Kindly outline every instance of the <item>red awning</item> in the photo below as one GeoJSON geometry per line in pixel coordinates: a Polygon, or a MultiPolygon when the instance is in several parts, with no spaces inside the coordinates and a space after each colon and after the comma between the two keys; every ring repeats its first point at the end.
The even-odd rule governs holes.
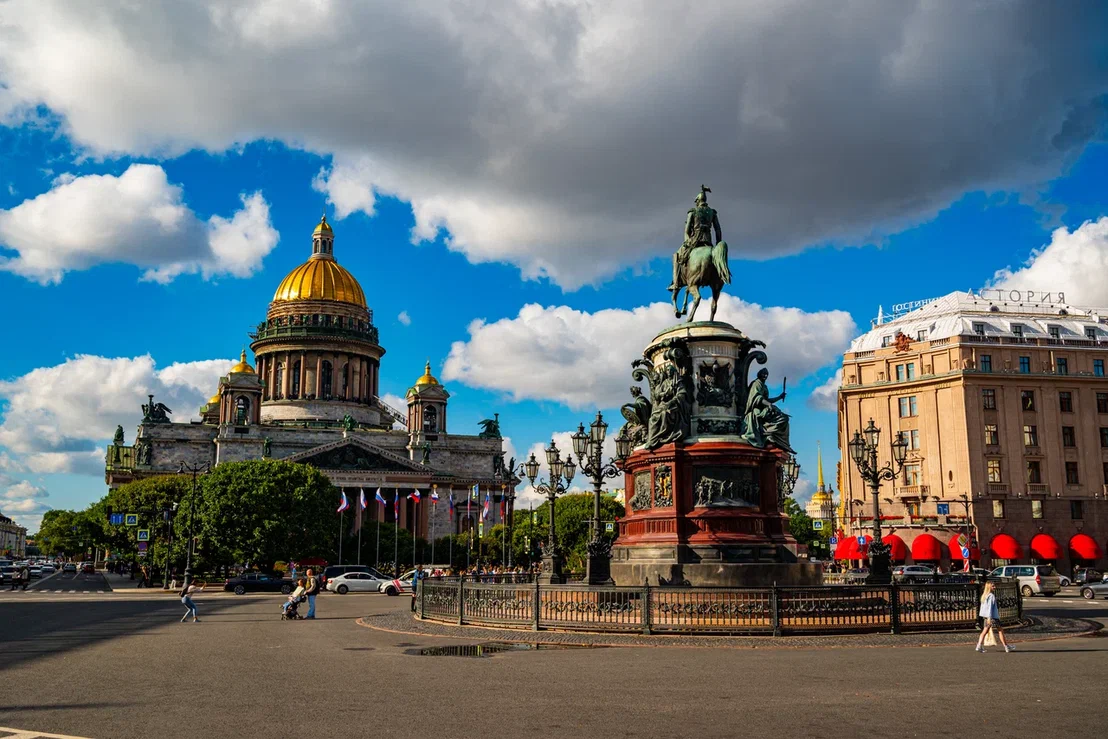
{"type": "Polygon", "coordinates": [[[1103,555],[1101,549],[1094,539],[1086,534],[1079,533],[1072,537],[1069,543],[1069,549],[1081,559],[1092,560],[1100,559],[1103,555]]]}
{"type": "Polygon", "coordinates": [[[1031,557],[1043,560],[1059,560],[1063,558],[1063,553],[1061,548],[1057,541],[1050,535],[1040,533],[1032,538],[1030,543],[1031,557]]]}
{"type": "Polygon", "coordinates": [[[916,562],[925,561],[939,561],[942,556],[942,546],[938,539],[930,534],[922,534],[915,538],[912,544],[912,557],[916,562]]]}
{"type": "Polygon", "coordinates": [[[904,561],[908,555],[908,550],[907,546],[901,538],[894,534],[885,534],[882,538],[882,542],[890,546],[890,559],[894,561],[904,561]]]}
{"type": "Polygon", "coordinates": [[[860,560],[866,558],[868,555],[866,551],[868,545],[873,539],[867,535],[865,537],[866,546],[860,547],[857,542],[857,538],[852,536],[841,539],[835,550],[835,559],[850,560],[860,560]]]}
{"type": "MultiPolygon", "coordinates": [[[[949,543],[950,556],[952,561],[962,561],[963,558],[961,552],[962,547],[957,540],[960,534],[952,537],[949,543]]],[[[981,558],[981,552],[979,548],[975,547],[970,547],[970,561],[979,561],[981,558]]]]}
{"type": "Polygon", "coordinates": [[[989,549],[997,558],[1011,560],[1018,559],[1023,556],[1022,548],[1014,538],[1010,535],[1001,533],[995,536],[990,543],[989,549]]]}

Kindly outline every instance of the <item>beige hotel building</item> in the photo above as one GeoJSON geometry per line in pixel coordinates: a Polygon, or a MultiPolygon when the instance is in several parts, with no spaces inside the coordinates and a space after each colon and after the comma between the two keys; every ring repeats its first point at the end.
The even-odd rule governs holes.
{"type": "Polygon", "coordinates": [[[842,559],[859,559],[857,537],[872,531],[872,498],[848,455],[847,442],[872,419],[881,430],[879,463],[889,462],[891,441],[900,430],[909,442],[908,461],[894,482],[882,482],[880,511],[885,542],[892,544],[893,560],[961,568],[963,557],[959,534],[968,535],[971,561],[984,568],[1010,563],[1051,563],[1068,575],[1076,565],[1104,567],[1108,533],[1108,312],[1070,307],[1061,294],[984,290],[977,293],[956,293],[916,304],[891,320],[881,315],[869,331],[855,339],[844,356],[842,383],[837,399],[842,472],[841,537],[835,554],[842,559]]]}

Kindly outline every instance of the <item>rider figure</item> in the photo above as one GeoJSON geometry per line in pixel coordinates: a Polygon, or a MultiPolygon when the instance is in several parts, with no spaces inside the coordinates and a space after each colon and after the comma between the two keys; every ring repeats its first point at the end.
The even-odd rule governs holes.
{"type": "Polygon", "coordinates": [[[712,191],[702,184],[700,193],[695,197],[695,205],[688,212],[685,228],[685,240],[673,257],[673,282],[667,289],[674,292],[684,284],[679,282],[681,270],[687,260],[690,251],[695,247],[704,246],[712,247],[722,239],[721,229],[716,211],[708,206],[706,194],[712,191]]]}

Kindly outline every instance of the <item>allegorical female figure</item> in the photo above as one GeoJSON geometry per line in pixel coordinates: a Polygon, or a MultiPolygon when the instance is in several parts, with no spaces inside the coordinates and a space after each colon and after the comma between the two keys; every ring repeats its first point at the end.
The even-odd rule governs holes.
{"type": "Polygon", "coordinates": [[[778,396],[770,397],[767,387],[768,370],[763,369],[758,372],[757,379],[750,384],[744,414],[744,428],[743,439],[752,445],[761,448],[770,445],[793,454],[789,441],[789,416],[775,406],[775,403],[785,399],[786,395],[784,391],[778,396]]]}

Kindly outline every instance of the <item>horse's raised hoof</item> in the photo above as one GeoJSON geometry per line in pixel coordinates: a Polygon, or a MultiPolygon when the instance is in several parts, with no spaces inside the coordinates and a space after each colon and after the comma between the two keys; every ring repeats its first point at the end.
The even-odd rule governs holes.
{"type": "Polygon", "coordinates": [[[679,318],[683,315],[682,312],[678,311],[675,311],[675,317],[679,318]]]}

